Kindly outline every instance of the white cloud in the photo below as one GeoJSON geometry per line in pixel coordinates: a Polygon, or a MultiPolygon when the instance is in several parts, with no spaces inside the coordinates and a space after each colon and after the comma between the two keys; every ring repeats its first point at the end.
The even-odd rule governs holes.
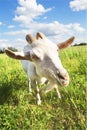
{"type": "Polygon", "coordinates": [[[5,43],[9,41],[6,39],[0,39],[0,43],[6,42],[5,43]]]}
{"type": "Polygon", "coordinates": [[[19,37],[23,37],[24,35],[24,38],[26,34],[31,33],[36,34],[37,31],[40,31],[44,33],[48,36],[63,35],[65,35],[67,33],[69,35],[74,34],[74,32],[77,33],[84,33],[85,31],[86,30],[82,27],[81,26],[79,23],[75,23],[71,24],[73,23],[67,24],[66,25],[58,22],[59,21],[55,21],[51,23],[39,23],[35,22],[34,24],[34,22],[30,23],[30,25],[28,29],[23,29],[14,31],[4,32],[4,35],[15,36],[19,37]]]}
{"type": "MultiPolygon", "coordinates": [[[[65,24],[67,25],[57,22],[59,21],[56,21],[48,23],[41,23],[36,21],[35,18],[36,18],[41,15],[42,15],[47,12],[53,9],[51,8],[44,9],[46,8],[43,5],[39,4],[37,4],[36,0],[18,0],[19,5],[16,10],[16,14],[14,20],[21,23],[24,27],[27,27],[27,31],[25,28],[24,30],[7,32],[8,35],[11,35],[16,36],[17,34],[17,37],[23,36],[24,37],[27,33],[31,33],[35,34],[38,31],[40,31],[44,33],[48,36],[52,36],[50,37],[54,40],[63,39],[61,38],[67,35],[69,36],[70,35],[76,35],[74,34],[78,33],[80,34],[85,32],[85,30],[79,23],[75,23],[65,24]]],[[[45,19],[48,17],[44,16],[43,19],[45,19]]],[[[73,0],[75,1],[71,1],[74,2],[78,0],[73,0]]]]}
{"type": "Polygon", "coordinates": [[[15,28],[15,26],[13,25],[9,25],[8,28],[11,29],[15,28]]]}
{"type": "Polygon", "coordinates": [[[55,21],[51,23],[31,23],[30,30],[31,28],[34,32],[35,30],[35,34],[37,31],[40,31],[44,33],[48,36],[50,36],[61,35],[62,33],[62,35],[68,33],[70,33],[70,28],[69,30],[68,26],[58,22],[59,21],[55,21]]]}
{"type": "Polygon", "coordinates": [[[20,38],[16,39],[16,42],[21,43],[25,43],[25,40],[24,40],[20,38]]]}
{"type": "Polygon", "coordinates": [[[21,29],[23,30],[18,30],[14,31],[4,32],[4,35],[14,36],[18,37],[22,37],[26,35],[27,32],[28,34],[29,30],[27,30],[21,29]]]}
{"type": "Polygon", "coordinates": [[[73,11],[75,11],[86,10],[87,8],[87,0],[74,0],[70,2],[70,6],[73,11]]]}
{"type": "Polygon", "coordinates": [[[74,30],[78,33],[82,33],[85,32],[85,29],[82,27],[81,26],[79,23],[74,23],[73,26],[74,30]]]}
{"type": "Polygon", "coordinates": [[[5,39],[0,39],[0,48],[6,48],[7,47],[12,45],[10,43],[9,45],[9,40],[5,39]]]}
{"type": "Polygon", "coordinates": [[[0,21],[0,26],[3,25],[2,21],[1,23],[0,21]]]}
{"type": "Polygon", "coordinates": [[[84,40],[85,30],[82,26],[81,28],[81,25],[77,23],[71,24],[73,23],[67,24],[65,25],[56,21],[52,23],[37,23],[35,22],[34,24],[34,22],[30,24],[30,28],[28,29],[23,29],[15,31],[6,32],[3,34],[1,35],[4,35],[5,37],[5,35],[10,37],[10,35],[12,39],[15,39],[8,42],[13,44],[11,45],[13,45],[18,48],[22,48],[25,44],[26,42],[25,38],[26,34],[32,34],[36,35],[36,32],[39,31],[43,32],[49,39],[56,43],[63,41],[71,36],[75,35],[74,36],[76,37],[76,41],[81,42],[79,41],[78,40],[80,36],[80,39],[81,41],[84,40]]]}
{"type": "Polygon", "coordinates": [[[40,24],[36,23],[38,24],[34,23],[36,24],[33,23],[32,28],[33,32],[36,33],[35,31],[39,31],[43,32],[46,36],[54,42],[56,43],[59,42],[63,41],[71,36],[75,35],[74,36],[77,38],[75,39],[79,42],[77,39],[78,38],[79,40],[79,35],[81,40],[82,38],[81,42],[82,40],[85,41],[84,38],[86,30],[78,23],[74,23],[66,24],[67,25],[57,22],[59,21],[56,21],[52,23],[46,23],[48,24],[44,23],[38,23],[40,24]]]}
{"type": "Polygon", "coordinates": [[[48,8],[46,9],[42,6],[44,5],[38,4],[37,4],[36,0],[18,0],[19,6],[17,7],[15,16],[13,20],[16,21],[21,22],[23,24],[28,24],[33,21],[33,20],[39,16],[40,16],[47,12],[52,10],[52,8],[48,8]]]}
{"type": "Polygon", "coordinates": [[[47,19],[46,15],[44,18],[43,16],[43,19],[47,19]]]}
{"type": "MultiPolygon", "coordinates": [[[[3,37],[8,37],[9,40],[8,41],[4,41],[4,39],[2,39],[0,46],[9,46],[9,45],[13,46],[18,49],[22,49],[23,47],[26,43],[25,36],[30,33],[36,35],[36,32],[39,31],[43,32],[47,37],[55,43],[57,43],[63,41],[67,39],[71,36],[74,35],[76,38],[76,42],[80,42],[79,43],[83,41],[83,42],[87,41],[87,36],[85,40],[84,38],[86,30],[78,23],[72,23],[66,24],[66,25],[57,21],[52,22],[48,23],[41,23],[36,21],[35,18],[39,17],[39,16],[43,15],[43,18],[44,19],[48,18],[45,16],[43,14],[51,10],[52,8],[45,9],[41,4],[37,4],[36,1],[37,0],[18,0],[19,4],[19,5],[16,10],[16,14],[14,18],[14,19],[16,22],[20,22],[23,25],[21,29],[19,30],[17,29],[16,31],[14,30],[8,32],[0,33],[0,36],[3,37]],[[25,28],[26,26],[27,28],[27,29],[25,28]]],[[[9,25],[8,28],[14,28],[14,26],[13,25],[9,25]]],[[[76,0],[72,1],[74,2],[76,0]]]]}
{"type": "MultiPolygon", "coordinates": [[[[22,48],[24,47],[26,43],[25,39],[18,38],[17,40],[15,37],[12,39],[0,39],[0,48],[14,47],[20,50],[20,49],[24,49],[22,48]],[[13,39],[14,39],[14,40],[13,41],[13,39]]],[[[16,35],[16,37],[17,37],[17,36],[16,35]]]]}

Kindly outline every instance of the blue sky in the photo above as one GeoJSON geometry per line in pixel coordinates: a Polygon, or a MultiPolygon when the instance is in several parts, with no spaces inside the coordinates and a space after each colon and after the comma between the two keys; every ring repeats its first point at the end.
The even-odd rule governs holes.
{"type": "Polygon", "coordinates": [[[0,0],[0,47],[5,47],[12,46],[17,48],[18,49],[22,49],[25,44],[26,44],[25,37],[27,33],[31,33],[35,35],[37,31],[41,31],[42,32],[51,40],[55,43],[57,43],[65,40],[74,35],[76,37],[75,39],[75,43],[86,42],[87,42],[86,34],[86,14],[87,4],[87,0],[0,0]]]}

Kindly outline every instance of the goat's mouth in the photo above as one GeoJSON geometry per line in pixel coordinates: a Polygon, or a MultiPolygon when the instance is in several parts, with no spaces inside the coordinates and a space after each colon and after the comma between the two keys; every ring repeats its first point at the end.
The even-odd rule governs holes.
{"type": "Polygon", "coordinates": [[[69,76],[67,72],[66,73],[61,75],[60,73],[55,74],[57,75],[57,79],[58,83],[60,83],[61,86],[68,86],[69,82],[69,76]]]}

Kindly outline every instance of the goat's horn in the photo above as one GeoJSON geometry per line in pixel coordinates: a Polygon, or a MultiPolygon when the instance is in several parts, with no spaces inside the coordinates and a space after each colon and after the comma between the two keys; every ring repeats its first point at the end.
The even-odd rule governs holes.
{"type": "Polygon", "coordinates": [[[44,34],[40,32],[37,32],[36,36],[36,40],[37,39],[41,38],[42,39],[46,38],[44,34]]]}
{"type": "Polygon", "coordinates": [[[32,44],[36,39],[33,35],[29,34],[27,35],[26,36],[26,41],[30,44],[32,44]]]}
{"type": "Polygon", "coordinates": [[[74,42],[75,37],[74,36],[70,38],[64,42],[62,42],[58,44],[57,45],[59,49],[62,49],[67,47],[72,44],[73,40],[74,42]]]}

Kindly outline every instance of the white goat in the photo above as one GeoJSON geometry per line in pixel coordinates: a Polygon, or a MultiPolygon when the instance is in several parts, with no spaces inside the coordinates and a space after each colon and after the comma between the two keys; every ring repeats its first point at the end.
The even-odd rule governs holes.
{"type": "MultiPolygon", "coordinates": [[[[61,49],[65,48],[71,44],[73,42],[74,38],[75,37],[72,37],[68,40],[59,44],[55,44],[53,43],[45,37],[45,35],[40,32],[39,31],[36,35],[36,39],[33,35],[30,35],[30,34],[26,36],[26,39],[29,44],[30,45],[25,46],[23,51],[21,52],[14,52],[7,49],[5,50],[6,54],[12,58],[20,60],[23,60],[22,63],[24,69],[28,76],[28,79],[30,79],[32,85],[34,83],[35,88],[36,86],[37,99],[37,103],[38,105],[41,104],[41,100],[40,98],[38,84],[43,78],[45,79],[44,82],[47,80],[48,80],[48,83],[47,83],[45,88],[43,89],[44,93],[46,93],[52,90],[52,89],[56,89],[57,93],[59,98],[61,98],[60,94],[58,90],[58,85],[63,86],[67,86],[69,83],[69,76],[66,70],[62,65],[62,64],[58,55],[58,50],[61,49]]],[[[31,90],[30,85],[30,81],[29,84],[29,90],[31,90]]]]}

